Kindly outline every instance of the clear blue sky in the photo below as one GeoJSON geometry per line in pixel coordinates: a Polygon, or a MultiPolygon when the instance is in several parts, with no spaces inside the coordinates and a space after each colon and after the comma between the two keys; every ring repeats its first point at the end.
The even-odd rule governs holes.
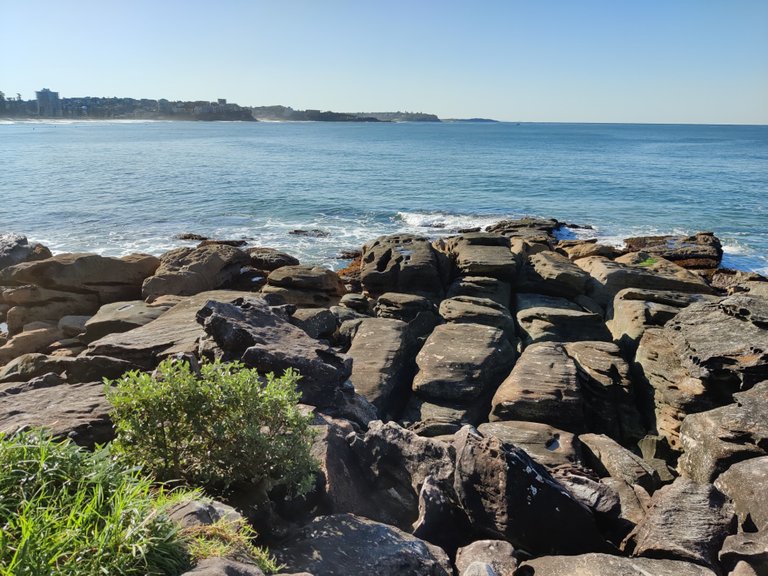
{"type": "Polygon", "coordinates": [[[495,1],[367,0],[107,0],[85,3],[62,0],[0,0],[0,90],[31,100],[35,91],[45,86],[65,96],[122,96],[188,100],[225,98],[243,105],[284,105],[340,111],[431,111],[444,118],[478,116],[520,121],[735,123],[768,124],[768,0],[501,0],[495,1]]]}

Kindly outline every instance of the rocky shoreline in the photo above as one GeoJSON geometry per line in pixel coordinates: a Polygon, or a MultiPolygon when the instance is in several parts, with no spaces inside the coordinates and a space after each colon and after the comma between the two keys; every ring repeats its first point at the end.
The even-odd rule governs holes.
{"type": "MultiPolygon", "coordinates": [[[[237,360],[264,373],[294,367],[303,375],[299,387],[317,433],[312,451],[319,464],[315,490],[300,500],[273,495],[271,506],[252,507],[248,494],[237,494],[228,503],[248,518],[285,568],[281,574],[477,575],[768,575],[768,508],[763,495],[768,484],[768,281],[758,275],[719,268],[723,250],[714,234],[629,238],[623,250],[589,241],[555,239],[558,221],[526,218],[435,240],[404,234],[381,237],[367,244],[347,268],[338,272],[300,264],[293,256],[267,248],[249,248],[215,240],[153,256],[136,254],[117,259],[90,254],[53,254],[19,235],[0,235],[0,320],[8,329],[0,335],[0,433],[41,425],[88,448],[114,438],[102,381],[133,369],[153,370],[164,357],[237,360]]],[[[207,561],[189,574],[262,574],[253,567],[225,559],[207,561]]],[[[224,509],[202,505],[179,511],[179,522],[210,522],[224,509]]]]}

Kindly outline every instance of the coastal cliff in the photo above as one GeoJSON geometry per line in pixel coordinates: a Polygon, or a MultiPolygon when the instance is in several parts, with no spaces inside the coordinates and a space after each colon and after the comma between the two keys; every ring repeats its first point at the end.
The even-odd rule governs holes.
{"type": "MultiPolygon", "coordinates": [[[[315,488],[304,498],[271,493],[271,507],[251,508],[243,494],[232,494],[230,503],[255,526],[287,574],[560,575],[654,574],[669,575],[762,574],[766,564],[768,509],[755,490],[768,476],[768,280],[758,275],[719,268],[723,250],[714,234],[631,238],[622,249],[582,240],[556,240],[562,222],[526,217],[439,239],[401,233],[370,240],[346,269],[337,272],[300,263],[289,254],[230,241],[207,240],[154,257],[137,253],[120,259],[92,254],[56,254],[20,235],[0,235],[0,379],[0,434],[38,425],[89,448],[114,439],[102,378],[116,378],[128,370],[153,370],[163,358],[236,360],[265,373],[293,365],[303,376],[298,385],[316,432],[312,451],[318,465],[315,488]]],[[[230,558],[205,574],[261,573],[230,558]]]]}

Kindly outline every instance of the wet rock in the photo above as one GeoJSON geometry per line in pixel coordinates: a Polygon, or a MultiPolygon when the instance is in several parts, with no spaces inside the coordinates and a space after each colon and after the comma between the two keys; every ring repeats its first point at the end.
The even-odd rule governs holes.
{"type": "Polygon", "coordinates": [[[456,436],[454,443],[456,453],[455,490],[462,506],[476,530],[487,537],[504,539],[515,547],[536,555],[551,553],[574,553],[586,550],[607,550],[607,545],[595,526],[592,514],[572,497],[548,472],[529,457],[522,449],[507,447],[496,437],[483,438],[469,427],[464,427],[456,436]]]}
{"type": "Polygon", "coordinates": [[[363,396],[375,406],[380,417],[386,419],[393,419],[401,412],[410,394],[411,385],[416,369],[415,359],[418,347],[416,341],[411,335],[407,324],[398,320],[383,318],[369,318],[361,321],[347,354],[353,361],[351,379],[356,391],[363,396]]]}
{"type": "Polygon", "coordinates": [[[440,305],[439,314],[448,323],[471,323],[495,327],[501,329],[512,343],[515,339],[515,323],[508,309],[490,299],[465,296],[459,296],[443,300],[440,305]]]}
{"type": "Polygon", "coordinates": [[[493,278],[476,276],[464,276],[456,279],[448,289],[447,296],[449,298],[460,296],[465,296],[489,299],[506,308],[509,309],[511,300],[511,287],[510,283],[493,278]]]}
{"type": "Polygon", "coordinates": [[[13,233],[0,233],[0,270],[18,264],[25,262],[41,260],[50,258],[52,255],[49,249],[41,244],[29,244],[26,236],[13,233]]]}
{"type": "Polygon", "coordinates": [[[516,573],[517,576],[716,576],[714,571],[695,564],[675,560],[643,558],[631,558],[595,553],[574,556],[548,556],[534,559],[523,563],[516,573]]]}
{"type": "Polygon", "coordinates": [[[517,420],[546,423],[557,428],[577,433],[584,430],[583,399],[577,378],[576,365],[567,354],[561,344],[546,342],[532,345],[525,349],[512,371],[497,390],[493,398],[490,421],[507,420],[517,420]]]}
{"type": "Polygon", "coordinates": [[[345,576],[351,574],[376,574],[380,576],[399,576],[405,574],[413,576],[448,576],[454,573],[445,551],[393,527],[349,514],[316,517],[295,536],[281,546],[271,550],[279,562],[285,564],[286,571],[306,571],[323,576],[345,576]]]}
{"type": "Polygon", "coordinates": [[[639,457],[617,443],[607,436],[595,434],[581,434],[579,438],[586,463],[602,478],[608,476],[615,479],[622,480],[631,485],[639,485],[649,493],[653,493],[660,485],[660,480],[656,471],[647,464],[639,457]]]}
{"type": "Polygon", "coordinates": [[[746,531],[756,530],[768,533],[768,502],[764,497],[764,490],[768,482],[768,456],[753,458],[734,464],[718,477],[715,482],[715,486],[733,500],[736,512],[742,529],[746,531]]]}
{"type": "Polygon", "coordinates": [[[387,292],[397,292],[415,294],[431,297],[441,297],[444,293],[447,276],[447,262],[444,255],[440,255],[426,238],[407,234],[381,237],[363,247],[363,252],[360,275],[361,282],[366,291],[375,297],[387,292]]]}
{"type": "Polygon", "coordinates": [[[456,566],[462,576],[464,576],[472,563],[479,562],[488,564],[497,576],[512,576],[517,565],[517,561],[514,555],[515,551],[511,544],[503,540],[478,540],[468,545],[459,549],[456,556],[456,566]]]}
{"type": "Polygon", "coordinates": [[[681,445],[684,452],[678,463],[681,474],[700,482],[711,482],[735,463],[752,458],[768,455],[768,380],[747,391],[735,395],[736,402],[716,409],[687,416],[683,422],[680,434],[681,445]]]}
{"type": "Polygon", "coordinates": [[[543,251],[529,256],[518,283],[518,291],[537,293],[560,297],[572,298],[585,293],[589,274],[574,264],[566,257],[554,251],[543,251]]]}
{"type": "Polygon", "coordinates": [[[565,299],[528,293],[516,295],[517,322],[520,329],[520,335],[525,346],[542,342],[569,342],[586,340],[593,341],[609,341],[611,337],[600,315],[584,311],[581,307],[565,299]]]}
{"type": "Polygon", "coordinates": [[[267,278],[267,285],[261,289],[263,293],[280,295],[287,303],[302,307],[327,307],[338,304],[340,299],[346,292],[343,282],[336,273],[325,268],[298,265],[296,266],[283,266],[271,272],[267,278]]]}
{"type": "Polygon", "coordinates": [[[560,227],[560,223],[556,220],[530,217],[526,217],[519,219],[509,219],[500,221],[485,228],[485,232],[500,234],[511,238],[515,237],[524,238],[532,242],[550,243],[554,241],[553,232],[560,227]]]}
{"type": "Polygon", "coordinates": [[[479,424],[478,431],[485,437],[493,436],[499,438],[505,445],[522,449],[533,459],[540,464],[549,468],[576,463],[580,458],[580,446],[577,439],[573,434],[542,423],[521,421],[502,421],[479,424]]]}
{"type": "Polygon", "coordinates": [[[474,400],[486,394],[491,394],[501,380],[509,371],[514,362],[515,352],[501,330],[476,324],[446,324],[437,327],[428,338],[416,359],[419,370],[413,382],[413,391],[422,398],[429,400],[462,402],[474,400]]]}
{"type": "Polygon", "coordinates": [[[636,543],[632,555],[688,561],[718,571],[717,555],[726,537],[735,527],[733,508],[726,497],[710,484],[699,484],[685,478],[678,478],[673,483],[658,490],[653,497],[645,518],[629,537],[636,543]]]}
{"type": "Polygon", "coordinates": [[[288,234],[296,236],[308,237],[315,238],[322,238],[329,237],[330,233],[324,230],[320,229],[311,229],[307,230],[301,229],[295,229],[288,232],[288,234]]]}
{"type": "Polygon", "coordinates": [[[247,252],[250,257],[250,265],[257,269],[269,272],[285,266],[295,266],[300,264],[298,259],[286,253],[271,248],[258,247],[248,249],[247,252]]]}
{"type": "Polygon", "coordinates": [[[699,270],[713,270],[719,267],[723,254],[722,246],[720,241],[712,232],[700,232],[691,236],[649,236],[628,238],[623,241],[630,252],[644,252],[662,257],[684,268],[699,270]]]}

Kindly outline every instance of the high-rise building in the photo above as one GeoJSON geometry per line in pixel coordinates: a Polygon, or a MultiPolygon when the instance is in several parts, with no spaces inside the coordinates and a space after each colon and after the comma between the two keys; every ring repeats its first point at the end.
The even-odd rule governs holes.
{"type": "Polygon", "coordinates": [[[36,92],[37,104],[37,112],[39,116],[50,117],[54,117],[61,116],[62,110],[58,92],[54,92],[44,87],[42,90],[36,92]]]}

